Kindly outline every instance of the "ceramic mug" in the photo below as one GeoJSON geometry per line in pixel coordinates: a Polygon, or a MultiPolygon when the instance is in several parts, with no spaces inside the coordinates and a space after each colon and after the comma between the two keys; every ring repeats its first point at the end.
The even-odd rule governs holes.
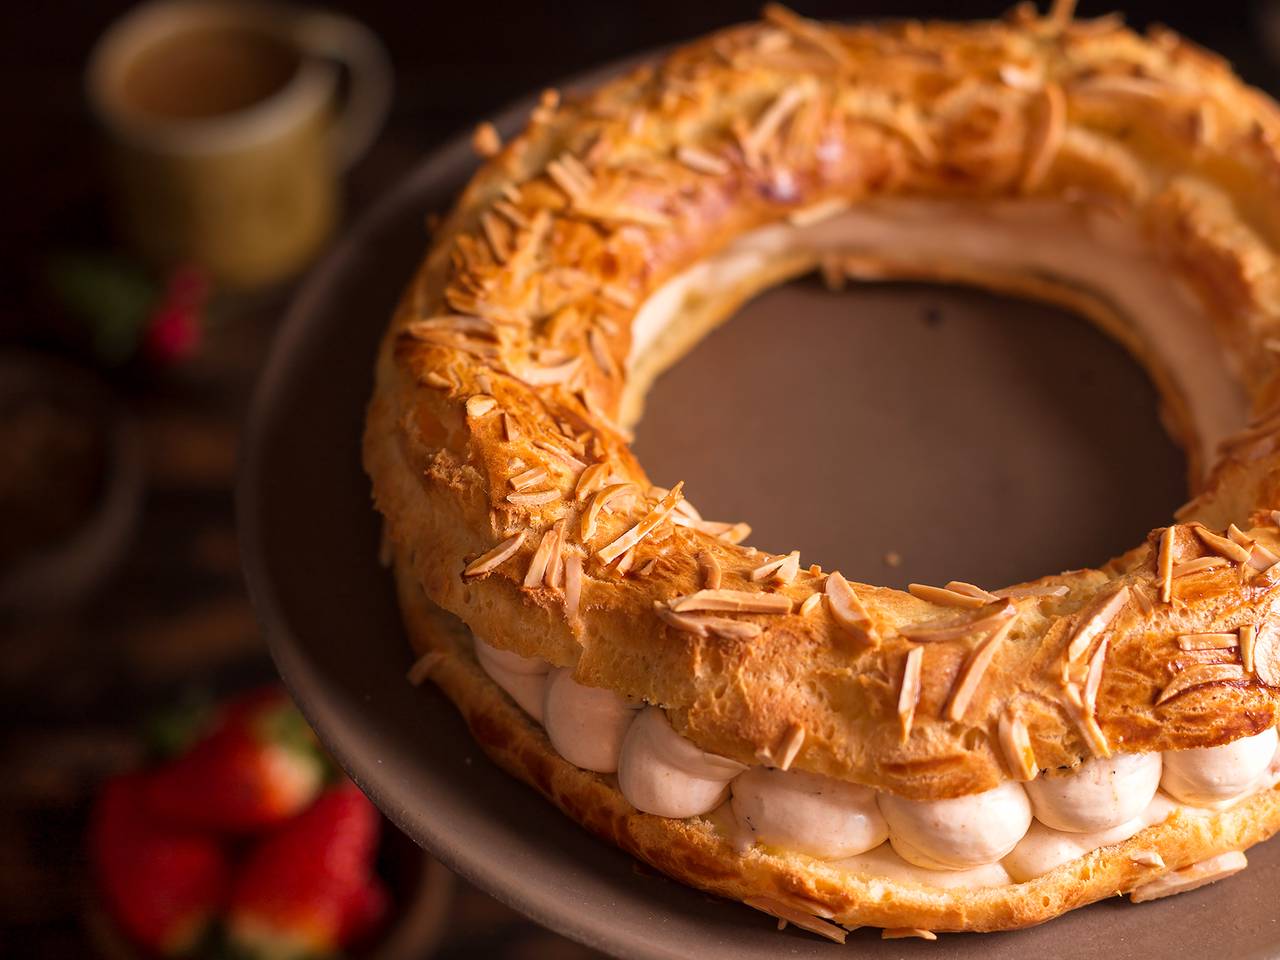
{"type": "Polygon", "coordinates": [[[88,65],[87,90],[91,106],[106,135],[116,217],[125,239],[144,257],[155,264],[197,263],[228,286],[259,287],[294,273],[311,258],[332,230],[340,204],[340,174],[366,151],[383,123],[390,100],[391,74],[384,47],[368,29],[353,20],[327,12],[230,0],[164,0],[139,6],[113,25],[97,44],[88,65]],[[340,68],[348,73],[347,91],[338,104],[340,68]]]}

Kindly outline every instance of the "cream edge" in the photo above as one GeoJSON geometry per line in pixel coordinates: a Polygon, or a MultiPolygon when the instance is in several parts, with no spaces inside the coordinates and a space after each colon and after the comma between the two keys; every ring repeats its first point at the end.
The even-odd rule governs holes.
{"type": "Polygon", "coordinates": [[[1274,728],[1221,746],[1093,759],[1069,772],[1044,771],[1032,782],[1006,781],[991,791],[947,800],[915,801],[804,771],[745,765],[704,751],[674,731],[661,708],[628,701],[611,691],[574,682],[571,670],[501,650],[475,638],[476,658],[487,675],[543,727],[555,751],[573,765],[611,778],[626,799],[640,812],[678,819],[704,817],[743,854],[754,848],[809,856],[856,875],[911,882],[935,888],[990,887],[1028,881],[1103,847],[1120,843],[1174,815],[1210,816],[1280,782],[1280,741],[1274,728]]]}

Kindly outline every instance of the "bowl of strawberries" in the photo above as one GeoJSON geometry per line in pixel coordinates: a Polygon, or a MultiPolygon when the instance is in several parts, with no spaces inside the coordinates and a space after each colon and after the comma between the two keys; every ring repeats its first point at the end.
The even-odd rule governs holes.
{"type": "Polygon", "coordinates": [[[143,769],[119,774],[104,783],[89,820],[88,843],[94,890],[91,928],[103,952],[116,957],[189,957],[213,960],[287,960],[291,958],[346,957],[380,960],[427,956],[443,934],[453,877],[386,822],[365,795],[333,765],[287,694],[276,686],[246,693],[216,707],[182,712],[153,727],[156,762],[143,769]]]}

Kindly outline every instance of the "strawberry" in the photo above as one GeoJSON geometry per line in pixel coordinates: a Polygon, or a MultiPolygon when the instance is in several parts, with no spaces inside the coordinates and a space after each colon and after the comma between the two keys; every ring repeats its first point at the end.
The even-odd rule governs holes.
{"type": "Polygon", "coordinates": [[[107,782],[95,805],[90,827],[90,853],[96,882],[110,915],[129,937],[151,950],[170,956],[188,953],[203,939],[214,917],[224,905],[230,882],[230,864],[217,840],[185,829],[160,824],[142,808],[143,780],[139,775],[124,775],[107,782]]]}
{"type": "Polygon", "coordinates": [[[357,939],[368,939],[386,915],[387,895],[372,870],[381,820],[375,808],[353,784],[345,781],[324,793],[314,805],[264,839],[249,855],[233,887],[227,918],[228,944],[240,955],[268,960],[290,960],[336,953],[357,939]]]}
{"type": "Polygon", "coordinates": [[[146,805],[151,812],[175,824],[228,833],[252,832],[283,821],[307,806],[320,791],[327,771],[312,732],[285,693],[277,688],[268,688],[244,696],[223,707],[211,728],[190,750],[151,773],[146,792],[146,805]]]}

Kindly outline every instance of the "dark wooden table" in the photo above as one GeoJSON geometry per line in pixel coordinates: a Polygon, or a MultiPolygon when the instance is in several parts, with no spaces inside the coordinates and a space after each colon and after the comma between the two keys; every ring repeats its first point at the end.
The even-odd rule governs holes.
{"type": "MultiPolygon", "coordinates": [[[[216,302],[203,348],[191,362],[162,374],[99,370],[137,418],[145,440],[147,474],[143,516],[134,540],[103,587],[81,604],[38,615],[0,619],[0,950],[4,957],[76,957],[90,955],[82,925],[85,866],[81,840],[88,800],[100,778],[137,760],[137,724],[153,710],[195,693],[233,690],[274,675],[240,578],[232,498],[237,441],[252,387],[293,284],[266,293],[216,302]]],[[[675,41],[755,14],[755,2],[529,3],[424,4],[377,1],[343,4],[385,37],[397,70],[397,98],[386,133],[350,176],[349,217],[356,215],[412,167],[424,152],[521,94],[617,56],[675,41]]],[[[59,249],[110,249],[96,149],[81,97],[80,68],[93,39],[123,7],[121,3],[56,1],[42,5],[8,4],[0,14],[6,53],[0,60],[0,96],[6,128],[4,217],[0,219],[0,343],[59,353],[89,367],[41,285],[46,257],[59,249]]],[[[1149,2],[1129,4],[1133,23],[1160,18],[1232,58],[1247,79],[1275,91],[1280,73],[1264,52],[1259,5],[1233,2],[1188,6],[1149,2]]],[[[442,955],[522,958],[591,956],[590,952],[540,929],[463,884],[442,955]]],[[[908,4],[802,3],[803,13],[843,17],[915,14],[970,16],[999,13],[999,4],[967,2],[908,4]]],[[[1107,5],[1084,3],[1085,13],[1106,11],[1107,5]]]]}

